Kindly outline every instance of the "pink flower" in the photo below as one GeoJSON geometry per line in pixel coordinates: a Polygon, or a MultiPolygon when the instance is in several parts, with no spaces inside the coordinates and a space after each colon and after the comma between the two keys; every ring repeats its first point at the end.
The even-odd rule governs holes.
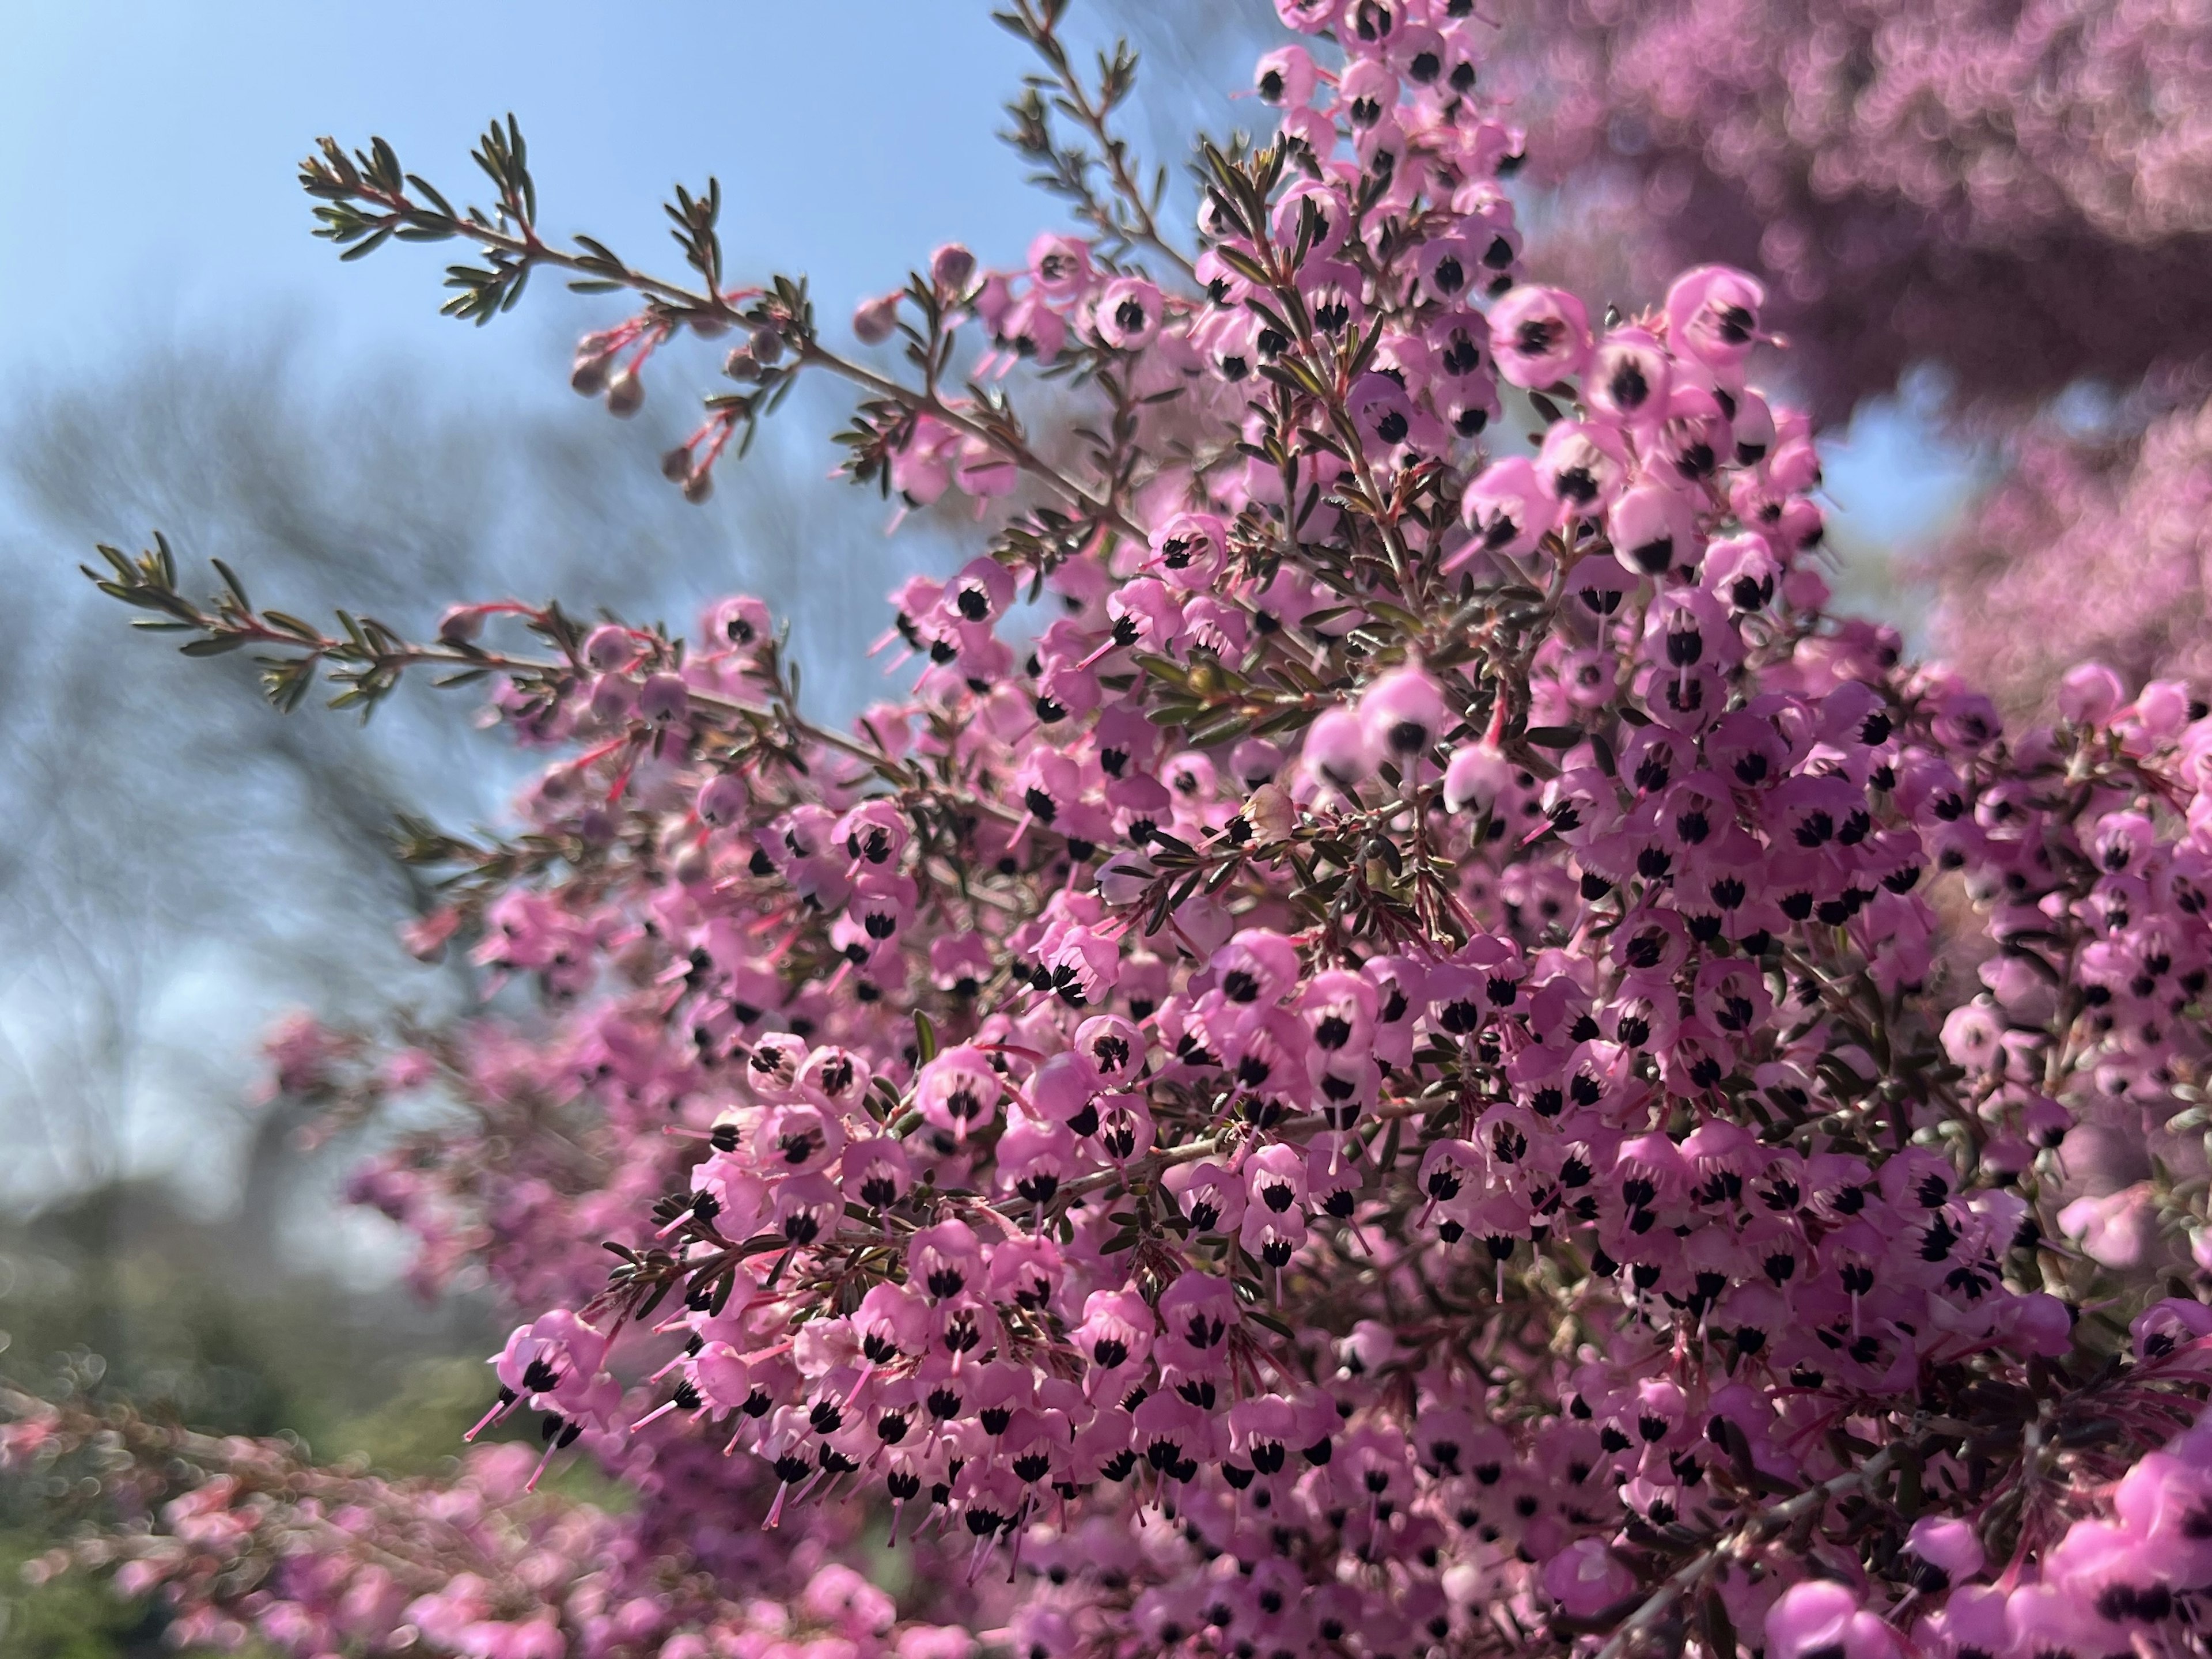
{"type": "MultiPolygon", "coordinates": [[[[413,1238],[415,1284],[475,1283],[522,1308],[479,1424],[517,1435],[420,1479],[313,1465],[293,1443],[188,1436],[105,1400],[11,1407],[0,1457],[116,1523],[34,1562],[121,1564],[190,1643],[523,1659],[967,1659],[977,1639],[1036,1659],[1128,1644],[1254,1658],[1730,1642],[1790,1658],[2023,1659],[2185,1650],[2212,1578],[2212,1417],[2179,1431],[2212,1364],[2197,1145],[2212,1056],[2212,713],[2201,699],[2209,434],[2182,377],[2111,376],[2110,453],[2021,437],[2018,478],[1978,507],[1960,662],[1914,665],[1898,630],[1832,608],[1815,421],[1746,382],[1770,369],[1836,402],[1877,383],[1850,365],[2026,318],[2006,384],[2036,385],[2034,315],[2073,287],[2068,334],[2192,351],[2187,283],[2147,306],[2092,281],[2204,230],[2172,210],[2199,122],[2181,75],[2206,31],[2149,7],[1930,23],[1887,0],[1807,27],[1752,0],[1553,8],[1539,76],[1467,0],[1282,0],[1279,13],[1329,49],[1278,46],[1255,76],[1274,133],[1208,164],[1200,243],[1180,252],[1121,138],[1092,131],[1127,70],[1064,59],[1057,4],[1021,9],[1044,65],[1016,134],[1081,199],[1011,270],[948,243],[854,327],[911,348],[861,367],[816,340],[801,289],[694,262],[581,343],[574,383],[630,413],[660,347],[746,329],[673,472],[696,488],[799,379],[855,384],[841,470],[931,518],[959,550],[891,597],[890,685],[857,723],[832,720],[759,599],[714,598],[690,638],[564,608],[477,600],[414,644],[379,623],[293,649],[376,696],[418,666],[489,675],[488,720],[537,757],[504,830],[436,846],[442,906],[409,935],[427,954],[465,928],[491,1000],[386,1039],[295,1024],[270,1054],[322,1139],[427,1085],[345,1186],[413,1238]],[[1554,202],[1524,247],[1508,100],[1540,169],[1603,155],[1622,196],[1554,202]],[[1523,280],[1523,252],[1568,270],[1581,213],[1601,213],[1610,291],[1668,297],[1626,317],[1523,280]],[[933,1553],[921,1626],[862,1574],[886,1522],[933,1553]],[[1637,232],[1680,222],[1758,267],[1643,270],[1637,232]],[[542,1477],[576,1452],[635,1501],[602,1508],[542,1477]],[[1770,323],[1829,335],[1781,362],[1770,323]]],[[[433,194],[374,146],[307,164],[329,229],[423,231],[433,194]]],[[[534,241],[512,132],[486,141],[507,206],[457,233],[497,279],[525,252],[601,271],[595,244],[534,241]]],[[[289,650],[237,598],[178,611],[159,550],[101,584],[217,645],[289,650]]]]}
{"type": "Polygon", "coordinates": [[[2136,1184],[2102,1198],[2079,1198],[2063,1208],[2056,1218],[2062,1234],[2076,1243],[2087,1255],[2106,1267],[2119,1270],[2132,1268],[2144,1263],[2157,1248],[2158,1233],[2151,1190],[2147,1184],[2136,1184]]]}
{"type": "Polygon", "coordinates": [[[1088,283],[1092,268],[1088,245],[1079,239],[1054,233],[1043,233],[1031,243],[1028,256],[1029,273],[1041,292],[1058,302],[1072,299],[1088,283]]]}
{"type": "Polygon", "coordinates": [[[963,1044],[945,1051],[924,1066],[915,1083],[916,1104],[926,1121],[962,1140],[979,1125],[994,1119],[1005,1090],[983,1051],[963,1044]]]}
{"type": "Polygon", "coordinates": [[[1158,333],[1162,321],[1162,300],[1158,288],[1142,278],[1125,277],[1109,282],[1100,292],[1097,305],[1097,327],[1101,341],[1119,350],[1137,351],[1150,344],[1158,333]]]}
{"type": "Polygon", "coordinates": [[[1462,501],[1462,514],[1476,538],[1462,553],[1447,561],[1447,568],[1457,568],[1480,550],[1510,557],[1526,556],[1553,530],[1560,513],[1556,496],[1539,477],[1533,463],[1523,457],[1510,457],[1490,465],[1471,483],[1462,501]]]}
{"type": "Polygon", "coordinates": [[[1332,787],[1349,794],[1372,771],[1376,763],[1375,747],[1367,726],[1358,714],[1346,708],[1324,711],[1308,729],[1303,749],[1304,761],[1310,772],[1332,787]]]}
{"type": "Polygon", "coordinates": [[[1616,1560],[1601,1539],[1590,1538],[1579,1540],[1553,1557],[1546,1565],[1542,1577],[1544,1591],[1568,1617],[1589,1620],[1627,1599],[1636,1589],[1636,1579],[1616,1560]]]}
{"type": "Polygon", "coordinates": [[[1844,1585],[1814,1580],[1798,1583],[1785,1591],[1767,1613],[1765,1624],[1768,1651],[1778,1659],[1798,1659],[1831,1649],[1839,1650],[1849,1659],[1887,1659],[1898,1650],[1895,1635],[1876,1615],[1862,1610],[1857,1598],[1844,1585]]]}
{"type": "Polygon", "coordinates": [[[1727,266],[1700,266],[1677,277],[1667,293],[1665,306],[1670,345],[1677,351],[1717,370],[1731,369],[1741,363],[1759,336],[1760,312],[1765,302],[1765,289],[1756,279],[1727,266]]]}
{"type": "Polygon", "coordinates": [[[1515,288],[1491,307],[1488,320],[1498,373],[1515,386],[1540,390],[1581,374],[1591,347],[1586,313],[1578,299],[1559,289],[1531,285],[1515,288]]]}
{"type": "Polygon", "coordinates": [[[1410,769],[1419,763],[1456,721],[1444,702],[1441,686],[1417,664],[1408,664],[1375,680],[1360,701],[1358,716],[1368,748],[1376,756],[1389,756],[1401,769],[1410,769]]]}

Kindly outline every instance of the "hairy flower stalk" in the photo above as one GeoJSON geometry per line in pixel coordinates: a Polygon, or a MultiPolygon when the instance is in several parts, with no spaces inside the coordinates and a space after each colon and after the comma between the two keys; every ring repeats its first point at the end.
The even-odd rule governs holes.
{"type": "MultiPolygon", "coordinates": [[[[1629,317],[1524,279],[1508,173],[1523,146],[1478,90],[1491,27],[1462,4],[1278,0],[1296,40],[1259,66],[1272,131],[1204,149],[1199,239],[1182,254],[1107,121],[1134,65],[1123,49],[1081,81],[1045,3],[1006,15],[1048,66],[1013,134],[1086,228],[1040,234],[1020,269],[988,270],[955,246],[855,318],[863,342],[903,344],[902,370],[824,346],[801,283],[726,284],[712,188],[670,208],[694,283],[541,240],[520,134],[495,128],[479,155],[501,206],[457,211],[389,152],[325,146],[305,175],[334,240],[469,240],[455,310],[481,320],[549,264],[644,307],[583,343],[578,384],[611,401],[682,334],[744,331],[708,428],[744,434],[809,369],[858,384],[846,471],[914,509],[964,496],[983,512],[969,565],[892,596],[910,685],[842,732],[805,718],[781,639],[755,599],[711,602],[690,639],[507,603],[462,606],[426,642],[344,614],[330,631],[224,590],[190,599],[166,545],[94,576],[200,655],[252,648],[283,708],[324,675],[367,709],[417,666],[485,688],[505,728],[546,758],[511,840],[474,843],[410,824],[404,852],[447,873],[447,902],[409,936],[542,994],[544,1021],[283,1044],[285,1083],[342,1121],[434,1084],[471,1108],[475,1128],[415,1134],[354,1188],[420,1237],[425,1284],[481,1261],[523,1314],[487,1382],[487,1413],[641,1488],[620,1522],[526,1495],[536,1459],[480,1449],[452,1489],[385,1485],[17,1400],[9,1462],[58,1470],[97,1449],[107,1526],[77,1553],[166,1589],[193,1636],[257,1635],[284,1650],[548,1655],[963,1654],[972,1633],[1023,1655],[1701,1655],[2033,1656],[2193,1651],[2212,1573],[2211,1319],[2178,1237],[2203,1236],[2203,998],[2212,964],[2212,717],[2183,687],[2077,668],[2052,725],[2018,730],[1952,671],[1905,664],[1893,632],[1829,613],[1811,424],[1759,388],[1772,336],[1759,280],[1707,264],[1629,317]],[[2149,1141],[2160,1179],[2120,1200],[2068,1203],[2065,1137],[2081,1123],[2149,1141]],[[848,1571],[862,1527],[933,1558],[905,1617],[848,1571]],[[1014,401],[1038,375],[1062,382],[1066,428],[1032,434],[1014,401]],[[470,1529],[469,1555],[418,1548],[428,1516],[470,1529]]],[[[732,451],[709,433],[666,469],[692,493],[732,451]]]]}

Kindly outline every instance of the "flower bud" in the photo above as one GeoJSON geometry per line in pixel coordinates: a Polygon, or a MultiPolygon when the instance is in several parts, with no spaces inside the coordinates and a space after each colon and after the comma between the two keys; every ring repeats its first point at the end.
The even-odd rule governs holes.
{"type": "Polygon", "coordinates": [[[743,779],[734,772],[724,772],[708,780],[700,789],[696,799],[696,808],[701,819],[712,826],[725,827],[740,819],[750,796],[743,779]]]}
{"type": "Polygon", "coordinates": [[[895,291],[862,301],[855,307],[852,325],[854,333],[862,343],[871,344],[879,343],[890,337],[896,328],[897,307],[902,295],[895,291]]]}
{"type": "Polygon", "coordinates": [[[784,353],[785,343],[780,332],[772,326],[763,325],[754,330],[750,343],[751,354],[755,360],[764,367],[771,367],[780,362],[784,353]]]}
{"type": "Polygon", "coordinates": [[[935,251],[931,259],[931,275],[933,284],[939,294],[952,295],[964,292],[975,273],[975,261],[973,253],[960,243],[947,243],[935,251]]]}
{"type": "Polygon", "coordinates": [[[586,636],[583,647],[584,658],[592,668],[602,672],[614,672],[627,668],[639,656],[639,646],[631,630],[617,623],[607,623],[596,628],[586,636]]]}
{"type": "Polygon", "coordinates": [[[627,721],[636,704],[636,687],[619,672],[601,675],[592,684],[588,706],[594,718],[610,725],[627,721]]]}
{"type": "Polygon", "coordinates": [[[609,380],[608,356],[601,354],[590,354],[579,352],[574,362],[570,384],[574,391],[585,397],[597,397],[605,391],[609,380]]]}
{"type": "Polygon", "coordinates": [[[625,367],[611,376],[606,383],[606,402],[609,411],[619,418],[629,418],[635,416],[642,407],[645,398],[645,389],[642,380],[632,368],[625,367]]]}
{"type": "Polygon", "coordinates": [[[679,676],[665,672],[650,675],[641,687],[639,700],[640,715],[654,725],[668,726],[682,720],[689,712],[688,688],[679,676]]]}
{"type": "Polygon", "coordinates": [[[455,606],[447,610],[441,618],[437,633],[441,640],[450,644],[472,643],[482,633],[483,614],[479,608],[466,606],[455,606]]]}

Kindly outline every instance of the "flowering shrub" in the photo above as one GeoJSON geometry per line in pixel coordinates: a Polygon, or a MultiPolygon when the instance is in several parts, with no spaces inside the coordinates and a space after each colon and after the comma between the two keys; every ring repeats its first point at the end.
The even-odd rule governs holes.
{"type": "Polygon", "coordinates": [[[735,337],[704,422],[665,471],[696,498],[803,374],[858,386],[843,471],[913,509],[967,500],[982,514],[970,562],[894,596],[910,690],[842,730],[809,720],[774,619],[746,597],[709,601],[690,637],[508,601],[459,605],[426,641],[349,614],[332,630],[254,605],[234,574],[204,604],[185,594],[166,544],[94,577],[197,654],[253,649],[283,708],[325,676],[364,710],[417,667],[485,689],[505,730],[546,759],[506,841],[407,828],[407,856],[446,869],[447,901],[410,939],[535,988],[544,1013],[371,1047],[288,1032],[284,1084],[344,1118],[434,1083],[469,1107],[469,1129],[416,1135],[355,1187],[421,1237],[425,1283],[477,1261],[522,1307],[480,1425],[534,1423],[545,1461],[586,1452],[641,1494],[619,1521],[542,1498],[509,1449],[475,1453],[453,1486],[399,1485],[23,1407],[7,1455],[56,1470],[88,1454],[120,1518],[80,1553],[168,1591],[191,1636],[257,1635],[292,1654],[416,1649],[481,1657],[965,1652],[970,1631],[1024,1655],[1684,1652],[1806,1659],[2119,1654],[2191,1646],[2212,1568],[2206,1307],[2188,1277],[2204,1212],[2203,1000],[2212,964],[2212,714],[2182,685],[2072,668],[2053,724],[2017,731],[1954,672],[1902,663],[1893,633],[1827,613],[1810,425],[1757,389],[1768,295],[1747,274],[1703,265],[1626,318],[1522,278],[1516,210],[1498,182],[1523,145],[1479,97],[1488,27],[1467,5],[1278,0],[1293,38],[1260,62],[1266,138],[1206,146],[1198,253],[1187,258],[1110,119],[1134,71],[1126,50],[1077,70],[1050,0],[1009,14],[1046,64],[1012,135],[1083,225],[995,271],[953,245],[853,320],[904,367],[833,349],[797,280],[726,283],[714,186],[671,204],[686,283],[541,236],[520,134],[495,127],[477,153],[498,205],[459,210],[391,153],[324,144],[304,173],[334,241],[467,240],[448,310],[483,321],[547,268],[642,307],[581,343],[574,384],[623,415],[685,337],[735,337]],[[2155,1178],[2107,1194],[2068,1186],[2063,1141],[2077,1124],[2153,1147],[2155,1178]],[[864,1528],[933,1555],[908,1623],[848,1571],[864,1528]],[[1056,381],[1052,428],[1033,432],[1014,398],[1056,381]]]}
{"type": "Polygon", "coordinates": [[[168,1633],[181,1646],[235,1649],[252,1633],[285,1653],[386,1650],[407,1629],[429,1650],[504,1659],[559,1659],[573,1632],[588,1651],[653,1651],[701,1659],[710,1652],[699,1627],[761,1650],[776,1644],[841,1643],[843,1654],[931,1659],[969,1650],[961,1633],[908,1631],[894,1639],[892,1602],[848,1566],[822,1559],[831,1526],[775,1565],[800,1587],[786,1601],[745,1598],[731,1589],[771,1568],[758,1533],[731,1532],[710,1576],[680,1572],[635,1517],[612,1518],[586,1505],[528,1491],[532,1449],[512,1443],[472,1449],[453,1480],[386,1481],[352,1469],[316,1468],[283,1443],[204,1436],[143,1419],[125,1408],[57,1408],[26,1396],[8,1395],[9,1457],[105,1474],[110,1496],[158,1529],[131,1527],[32,1565],[40,1577],[82,1560],[112,1568],[118,1588],[132,1595],[161,1586],[183,1609],[168,1633]]]}
{"type": "Polygon", "coordinates": [[[1518,13],[1513,82],[1539,139],[1531,157],[1547,177],[1611,175],[1617,198],[1596,220],[1609,239],[1632,221],[1656,243],[1656,257],[1731,258],[1773,284],[1778,317],[1802,347],[1793,370],[1830,414],[1887,388],[1916,362],[1942,364],[1968,398],[2027,402],[2085,376],[2126,386],[2161,361],[2195,359],[2212,346],[2212,315],[2198,272],[2212,248],[2212,131],[2203,98],[2212,24],[2190,0],[1579,0],[1518,13]]]}

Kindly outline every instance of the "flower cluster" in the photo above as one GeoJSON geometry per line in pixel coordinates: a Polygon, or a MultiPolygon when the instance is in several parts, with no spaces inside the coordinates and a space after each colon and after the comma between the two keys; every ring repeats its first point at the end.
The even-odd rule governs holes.
{"type": "Polygon", "coordinates": [[[2009,472],[1925,563],[1939,593],[1938,624],[1950,659],[2005,702],[2031,709],[2045,702],[2070,665],[2094,657],[2139,682],[2163,676],[2206,683],[2207,557],[2212,555],[2212,405],[2201,404],[2155,416],[2140,433],[2089,441],[2038,423],[2014,440],[2009,472]]]}
{"type": "MultiPolygon", "coordinates": [[[[518,803],[524,832],[490,844],[410,828],[408,856],[447,871],[447,902],[410,936],[541,994],[542,1030],[481,1023],[392,1054],[294,1032],[282,1053],[339,1119],[434,1082],[477,1121],[402,1144],[356,1187],[425,1239],[427,1279],[480,1260],[522,1307],[480,1425],[532,1424],[548,1462],[574,1445],[644,1490],[635,1554],[741,1583],[768,1529],[806,1573],[848,1544],[856,1514],[941,1560],[933,1616],[987,1623],[1020,1655],[1413,1656],[1759,1646],[1790,1659],[2112,1653],[2193,1642],[2206,1591],[2205,1308],[2168,1233],[2203,1226],[2203,1006],[2212,957],[2212,714],[2179,684],[2075,668],[2053,724],[2016,728],[1954,671],[1904,664],[1894,633],[1829,614],[1812,426],[1753,380],[1770,297],[1745,271],[1701,264],[1630,316],[1528,280],[1501,176],[1521,142],[1474,98],[1488,27],[1459,1],[1278,0],[1299,39],[1257,66],[1272,131],[1205,155],[1200,252],[1186,260],[1157,222],[1109,134],[1123,58],[1095,89],[1069,71],[1053,4],[1015,11],[1098,151],[1067,149],[1045,112],[1018,105],[1018,138],[1098,234],[1041,237],[1021,271],[990,272],[954,246],[854,319],[862,341],[904,343],[905,379],[825,347],[800,283],[721,290],[711,217],[678,202],[703,292],[538,237],[514,141],[486,141],[505,210],[462,220],[380,148],[309,164],[333,236],[467,235],[490,265],[455,280],[495,295],[538,262],[643,292],[637,338],[746,330],[708,423],[726,437],[808,372],[860,386],[845,471],[920,510],[957,491],[983,513],[972,562],[892,597],[911,688],[842,731],[810,722],[768,613],[742,597],[708,605],[694,638],[509,604],[462,607],[424,644],[362,618],[331,635],[225,587],[207,606],[183,597],[166,545],[98,579],[206,652],[252,645],[283,706],[325,671],[358,703],[424,663],[454,666],[548,764],[518,803]],[[2115,1200],[2071,1182],[2063,1143],[2076,1126],[2148,1137],[2168,1156],[2155,1182],[2115,1200]],[[1019,370],[1065,382],[1066,432],[1033,441],[1007,392],[1019,370]]],[[[629,1631],[547,1595],[488,1613],[456,1580],[410,1628],[435,1651],[750,1656],[781,1615],[629,1631]]],[[[215,1572],[168,1579],[190,1618],[237,1620],[304,1656],[325,1642],[319,1607],[215,1572]]],[[[872,1652],[890,1616],[847,1578],[793,1612],[872,1652]]]]}
{"type": "Polygon", "coordinates": [[[899,1622],[890,1597],[820,1551],[772,1552],[754,1545],[746,1561],[720,1563],[722,1584],[752,1587],[752,1595],[720,1595],[700,1575],[678,1573],[637,1523],[567,1499],[525,1492],[532,1452],[513,1443],[471,1450],[455,1480],[395,1481],[311,1465],[284,1443],[198,1435],[117,1408],[8,1395],[12,1420],[0,1429],[0,1466],[16,1476],[55,1480],[99,1468],[113,1484],[118,1450],[131,1467],[122,1495],[141,1525],[63,1548],[31,1564],[34,1579],[78,1565],[108,1568],[124,1595],[163,1592],[182,1609],[167,1638],[187,1650],[230,1651],[255,1636],[279,1652],[303,1654],[424,1650],[484,1659],[562,1659],[574,1634],[585,1652],[656,1652],[672,1659],[831,1652],[854,1659],[967,1659],[975,1645],[960,1629],[899,1622]]]}

